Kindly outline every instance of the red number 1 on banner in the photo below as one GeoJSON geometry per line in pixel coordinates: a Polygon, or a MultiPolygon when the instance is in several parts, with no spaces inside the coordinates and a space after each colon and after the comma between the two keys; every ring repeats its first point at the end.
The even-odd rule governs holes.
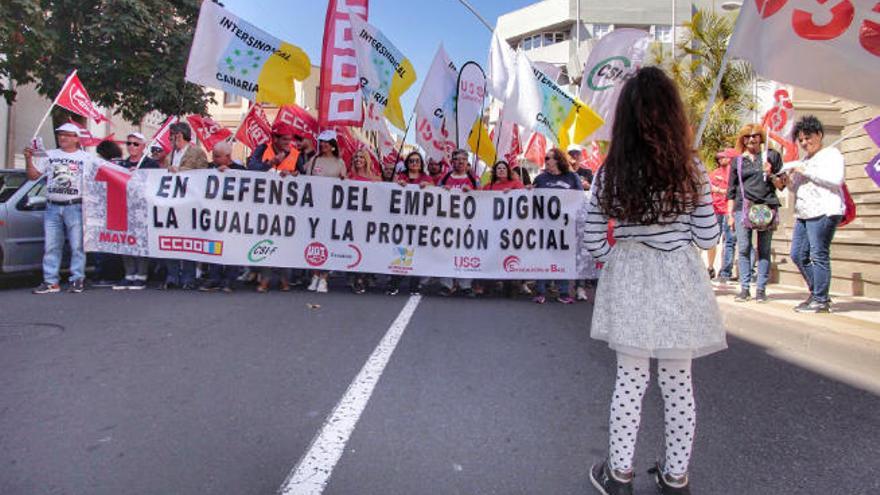
{"type": "Polygon", "coordinates": [[[107,185],[106,208],[106,229],[116,231],[128,231],[127,220],[128,215],[127,200],[127,183],[133,176],[127,172],[116,170],[107,167],[101,166],[95,176],[95,181],[100,182],[105,182],[107,185]]]}

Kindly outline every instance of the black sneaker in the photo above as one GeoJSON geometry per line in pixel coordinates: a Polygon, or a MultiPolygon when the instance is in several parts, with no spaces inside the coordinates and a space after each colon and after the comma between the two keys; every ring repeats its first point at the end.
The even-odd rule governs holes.
{"type": "Polygon", "coordinates": [[[410,295],[413,296],[421,295],[421,286],[417,286],[417,287],[410,289],[410,295]]]}
{"type": "Polygon", "coordinates": [[[758,303],[764,303],[768,302],[768,298],[765,290],[757,290],[755,298],[755,302],[758,303]]]}
{"type": "Polygon", "coordinates": [[[59,293],[61,290],[59,283],[51,284],[44,282],[32,291],[33,294],[40,294],[59,293]]]}
{"type": "Polygon", "coordinates": [[[832,313],[830,302],[820,303],[822,302],[812,301],[807,305],[802,307],[800,306],[794,309],[796,312],[803,313],[832,313]]]}
{"type": "Polygon", "coordinates": [[[143,290],[147,288],[147,284],[146,280],[133,280],[127,288],[130,290],[143,290]]]}
{"type": "Polygon", "coordinates": [[[813,298],[811,294],[808,298],[799,304],[794,308],[792,308],[796,311],[799,311],[805,308],[810,305],[813,301],[813,298]]]}
{"type": "Polygon", "coordinates": [[[632,495],[633,491],[633,485],[632,480],[625,482],[620,481],[613,477],[611,473],[606,460],[601,463],[594,464],[591,468],[590,473],[590,479],[592,484],[601,495],[632,495]]]}
{"type": "Polygon", "coordinates": [[[709,279],[715,279],[716,275],[714,268],[708,268],[708,271],[709,279]]]}
{"type": "Polygon", "coordinates": [[[136,283],[132,280],[123,279],[117,283],[112,286],[112,290],[118,291],[121,290],[128,290],[136,283]]]}
{"type": "Polygon", "coordinates": [[[102,279],[91,282],[91,286],[97,288],[103,288],[114,287],[120,283],[105,279],[102,279]]]}
{"type": "Polygon", "coordinates": [[[390,296],[394,296],[398,295],[399,291],[399,288],[395,287],[391,287],[386,290],[386,295],[390,296]]]}
{"type": "Polygon", "coordinates": [[[82,279],[78,280],[70,281],[68,287],[68,292],[73,293],[80,293],[84,291],[84,283],[82,279]]]}
{"type": "Polygon", "coordinates": [[[188,291],[196,290],[197,288],[195,284],[195,282],[186,282],[188,283],[184,283],[181,287],[181,290],[188,291]]]}
{"type": "Polygon", "coordinates": [[[659,492],[662,495],[690,495],[689,480],[687,475],[679,482],[662,473],[662,469],[659,462],[654,467],[648,470],[648,473],[653,475],[659,492]]]}
{"type": "Polygon", "coordinates": [[[751,298],[750,292],[747,290],[741,290],[741,291],[734,299],[735,302],[746,302],[750,300],[751,298]]]}

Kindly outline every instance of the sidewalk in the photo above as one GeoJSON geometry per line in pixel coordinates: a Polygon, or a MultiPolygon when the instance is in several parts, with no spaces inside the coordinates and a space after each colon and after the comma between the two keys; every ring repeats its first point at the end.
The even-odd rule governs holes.
{"type": "Polygon", "coordinates": [[[805,288],[775,285],[768,286],[769,303],[761,304],[753,302],[737,303],[732,300],[739,289],[738,285],[730,284],[725,286],[715,285],[715,292],[729,332],[734,336],[765,348],[771,354],[837,380],[880,394],[880,300],[832,294],[834,312],[830,314],[810,314],[796,313],[793,308],[808,296],[805,288]]]}

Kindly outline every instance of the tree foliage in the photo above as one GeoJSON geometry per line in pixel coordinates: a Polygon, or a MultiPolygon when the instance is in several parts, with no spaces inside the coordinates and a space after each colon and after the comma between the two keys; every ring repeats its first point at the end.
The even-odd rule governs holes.
{"type": "MultiPolygon", "coordinates": [[[[707,105],[733,30],[735,20],[732,16],[699,10],[684,24],[685,33],[677,48],[686,56],[673,57],[656,48],[653,52],[654,63],[665,68],[675,81],[678,86],[688,112],[688,118],[694,130],[698,129],[707,105]]],[[[699,152],[706,165],[714,164],[714,156],[717,151],[732,146],[736,133],[756,104],[752,90],[755,75],[747,62],[730,60],[721,81],[717,96],[711,110],[699,152]]]]}
{"type": "Polygon", "coordinates": [[[138,124],[149,111],[156,110],[164,114],[204,113],[211,96],[201,87],[184,81],[185,66],[198,14],[199,0],[3,0],[0,10],[0,54],[6,54],[0,61],[0,92],[10,104],[15,98],[14,86],[34,82],[39,93],[51,99],[56,95],[68,74],[75,68],[93,100],[105,107],[113,107],[127,121],[138,124]]]}

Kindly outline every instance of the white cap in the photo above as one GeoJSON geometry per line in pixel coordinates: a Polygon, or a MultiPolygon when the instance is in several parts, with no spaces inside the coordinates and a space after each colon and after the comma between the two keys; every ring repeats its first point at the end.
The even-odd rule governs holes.
{"type": "Polygon", "coordinates": [[[325,130],[320,133],[317,138],[318,141],[325,141],[334,140],[338,137],[336,131],[332,130],[325,130]]]}
{"type": "Polygon", "coordinates": [[[146,140],[144,135],[139,132],[132,132],[128,134],[127,137],[133,137],[141,140],[144,141],[146,140]]]}
{"type": "Polygon", "coordinates": [[[55,132],[69,132],[77,134],[79,137],[81,129],[77,125],[68,122],[62,125],[55,129],[55,132]]]}

